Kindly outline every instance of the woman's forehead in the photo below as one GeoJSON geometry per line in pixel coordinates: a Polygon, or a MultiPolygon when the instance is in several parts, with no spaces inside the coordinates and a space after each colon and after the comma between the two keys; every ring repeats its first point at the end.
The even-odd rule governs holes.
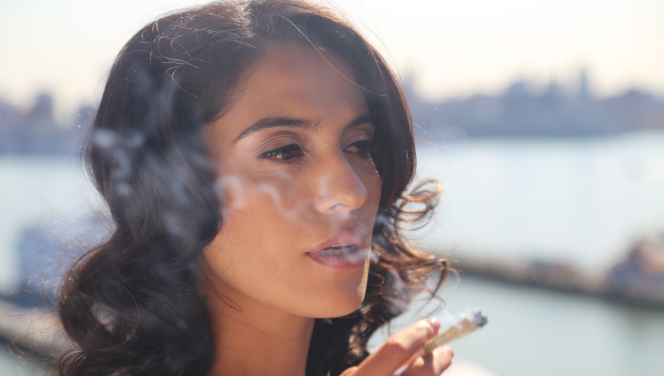
{"type": "Polygon", "coordinates": [[[338,53],[328,49],[319,49],[311,45],[305,45],[294,42],[275,42],[268,46],[265,52],[260,59],[257,68],[253,73],[254,77],[254,84],[266,76],[279,75],[283,77],[289,76],[293,78],[327,80],[331,82],[346,77],[345,81],[356,78],[352,68],[338,53]]]}
{"type": "Polygon", "coordinates": [[[344,124],[360,115],[368,113],[364,96],[351,66],[337,54],[329,51],[323,52],[309,46],[286,42],[276,42],[269,47],[249,76],[238,88],[238,95],[223,116],[215,123],[222,126],[215,131],[223,131],[226,141],[232,140],[248,126],[261,119],[269,117],[295,117],[325,123],[330,120],[344,124]]]}

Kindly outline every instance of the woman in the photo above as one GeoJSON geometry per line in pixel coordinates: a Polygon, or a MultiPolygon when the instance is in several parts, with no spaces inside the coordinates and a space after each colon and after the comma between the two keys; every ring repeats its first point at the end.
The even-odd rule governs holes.
{"type": "Polygon", "coordinates": [[[405,364],[407,375],[439,374],[450,364],[453,353],[448,346],[421,357],[421,347],[441,326],[435,318],[423,320],[394,335],[371,356],[365,346],[374,331],[404,311],[413,294],[426,290],[427,277],[439,270],[439,287],[447,271],[445,260],[411,249],[399,233],[411,223],[416,226],[429,215],[440,189],[433,183],[408,196],[403,193],[414,175],[414,143],[410,118],[399,85],[379,54],[337,14],[319,6],[298,1],[269,0],[215,3],[162,17],[139,32],[122,49],[112,69],[91,131],[87,155],[89,168],[114,220],[115,230],[107,241],[80,260],[66,276],[58,310],[66,332],[78,348],[60,360],[61,375],[391,375],[405,364]]]}

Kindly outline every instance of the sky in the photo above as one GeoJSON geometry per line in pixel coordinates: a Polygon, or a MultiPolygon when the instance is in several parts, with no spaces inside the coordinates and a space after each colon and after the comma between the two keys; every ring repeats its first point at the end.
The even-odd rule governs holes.
{"type": "MultiPolygon", "coordinates": [[[[476,94],[497,95],[516,79],[529,79],[534,91],[540,90],[552,79],[573,91],[580,69],[587,69],[594,94],[598,97],[614,96],[632,88],[645,90],[664,97],[664,9],[663,0],[323,0],[326,4],[342,10],[379,49],[402,76],[408,74],[415,79],[417,95],[426,100],[461,98],[476,94]]],[[[72,117],[80,104],[95,104],[100,98],[106,76],[120,47],[140,28],[163,13],[208,1],[186,0],[0,0],[0,97],[23,109],[31,106],[38,91],[50,91],[54,97],[57,120],[64,121],[72,117]]]]}

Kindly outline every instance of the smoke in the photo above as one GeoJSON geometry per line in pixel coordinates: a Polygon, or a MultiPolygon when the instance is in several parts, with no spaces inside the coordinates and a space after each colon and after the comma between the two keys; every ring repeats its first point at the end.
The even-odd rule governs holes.
{"type": "MultiPolygon", "coordinates": [[[[321,217],[315,206],[317,201],[327,202],[333,194],[329,188],[332,177],[324,174],[319,180],[317,193],[316,197],[301,197],[286,203],[279,188],[274,184],[263,182],[256,183],[248,181],[245,177],[235,174],[227,174],[216,179],[214,184],[216,192],[222,200],[222,216],[228,216],[230,210],[243,211],[248,208],[252,200],[257,200],[263,197],[267,197],[276,210],[280,213],[284,221],[292,225],[300,226],[305,229],[311,225],[312,221],[320,221],[321,217]]],[[[340,208],[331,207],[329,212],[321,218],[326,219],[331,227],[338,227],[351,220],[357,225],[361,225],[362,221],[350,210],[344,210],[340,208]]],[[[276,179],[284,181],[293,178],[284,173],[277,173],[276,179]]],[[[357,228],[365,234],[373,229],[360,228],[357,228]]]]}
{"type": "Polygon", "coordinates": [[[134,152],[140,148],[145,143],[145,136],[141,133],[132,131],[124,135],[120,135],[111,130],[105,129],[96,129],[93,135],[92,140],[93,144],[105,153],[113,156],[116,167],[112,177],[115,183],[115,195],[122,197],[129,196],[132,192],[132,187],[127,183],[132,173],[132,160],[134,152]]]}

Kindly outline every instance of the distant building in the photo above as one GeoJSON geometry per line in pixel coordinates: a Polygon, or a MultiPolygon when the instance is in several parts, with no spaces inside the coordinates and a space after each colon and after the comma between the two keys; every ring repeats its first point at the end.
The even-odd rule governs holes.
{"type": "Polygon", "coordinates": [[[62,277],[74,261],[84,252],[90,249],[109,234],[108,219],[95,218],[70,224],[50,224],[40,223],[33,227],[27,228],[17,237],[18,241],[16,249],[10,250],[17,253],[20,273],[15,284],[20,287],[5,295],[0,295],[0,299],[12,302],[23,307],[53,306],[57,302],[57,298],[60,288],[62,277]]]}
{"type": "MultiPolygon", "coordinates": [[[[542,94],[536,95],[530,92],[528,81],[519,79],[508,87],[502,95],[495,97],[476,95],[464,100],[453,100],[437,103],[428,103],[416,100],[411,95],[409,102],[414,121],[418,126],[426,132],[425,138],[436,139],[443,136],[450,129],[460,129],[470,137],[585,137],[607,135],[636,130],[664,130],[664,101],[649,94],[637,91],[630,91],[621,96],[602,100],[595,99],[592,94],[587,72],[584,70],[580,72],[576,94],[565,95],[556,81],[552,81],[542,94]]],[[[412,78],[405,82],[407,93],[412,87],[412,78]]]]}
{"type": "Polygon", "coordinates": [[[30,127],[32,129],[49,129],[56,125],[53,116],[53,100],[50,94],[46,93],[40,93],[37,97],[34,105],[26,115],[24,121],[24,126],[30,127]]]}
{"type": "Polygon", "coordinates": [[[36,97],[33,107],[24,114],[7,102],[0,100],[0,154],[31,154],[54,155],[65,155],[80,152],[81,144],[97,109],[85,106],[78,111],[82,115],[76,119],[76,125],[64,126],[55,122],[53,111],[53,97],[47,93],[41,93],[36,97]]]}
{"type": "Polygon", "coordinates": [[[656,302],[664,302],[664,235],[658,239],[641,240],[635,243],[633,247],[623,262],[614,267],[608,277],[608,291],[612,294],[616,296],[656,302]]]}

